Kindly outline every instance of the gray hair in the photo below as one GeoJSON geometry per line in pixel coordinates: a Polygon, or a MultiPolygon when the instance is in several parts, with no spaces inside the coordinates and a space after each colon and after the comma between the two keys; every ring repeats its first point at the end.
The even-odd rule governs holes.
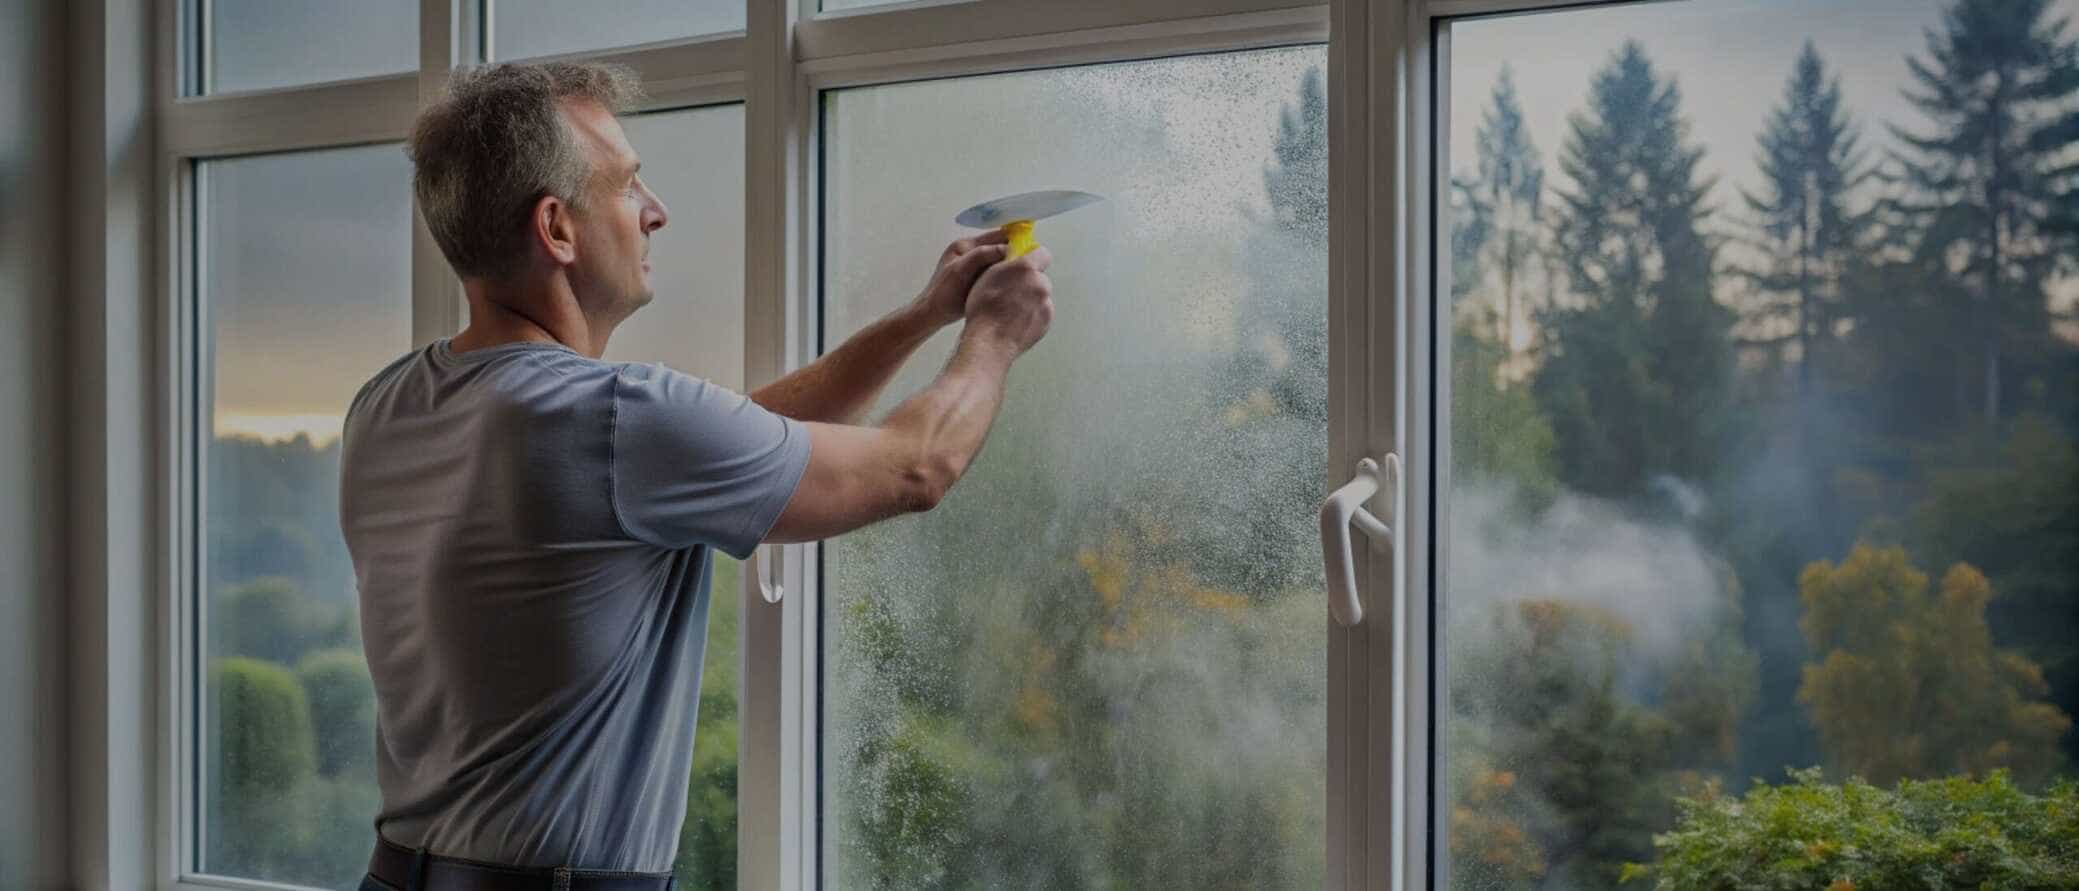
{"type": "Polygon", "coordinates": [[[564,100],[592,101],[619,115],[641,99],[640,79],[625,67],[590,63],[546,62],[493,64],[454,72],[443,95],[418,115],[406,149],[414,165],[413,189],[421,212],[435,240],[457,274],[465,278],[500,278],[526,255],[527,221],[537,200],[551,195],[580,208],[592,171],[582,146],[558,110],[564,100]]]}

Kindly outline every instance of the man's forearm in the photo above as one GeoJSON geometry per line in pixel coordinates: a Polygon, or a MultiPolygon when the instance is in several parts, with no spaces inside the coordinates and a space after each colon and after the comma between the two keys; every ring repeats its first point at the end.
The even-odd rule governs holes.
{"type": "Polygon", "coordinates": [[[955,355],[933,383],[900,404],[881,425],[882,429],[901,433],[913,446],[920,462],[920,473],[928,492],[927,505],[936,501],[961,478],[982,447],[1004,400],[1008,371],[1019,354],[1016,346],[972,328],[964,331],[955,355]]]}
{"type": "Polygon", "coordinates": [[[749,394],[753,401],[772,412],[801,421],[856,424],[862,420],[893,376],[919,347],[942,327],[923,304],[913,302],[858,331],[838,348],[807,365],[749,394]]]}

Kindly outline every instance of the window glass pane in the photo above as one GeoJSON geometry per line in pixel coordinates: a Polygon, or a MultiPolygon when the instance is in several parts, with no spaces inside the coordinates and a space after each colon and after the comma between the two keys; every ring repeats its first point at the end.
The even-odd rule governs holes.
{"type": "Polygon", "coordinates": [[[352,4],[320,0],[208,0],[208,92],[225,92],[285,87],[413,71],[418,67],[418,3],[414,0],[358,0],[352,4]]]}
{"type": "Polygon", "coordinates": [[[496,59],[513,59],[602,50],[741,30],[746,27],[746,0],[626,0],[580,7],[554,0],[491,0],[493,49],[496,59]]]}
{"type": "MultiPolygon", "coordinates": [[[[668,206],[669,222],[650,239],[655,299],[614,332],[605,356],[608,360],[658,362],[734,389],[742,386],[744,121],[742,105],[730,105],[624,117],[624,130],[643,161],[642,178],[668,206]]],[[[682,887],[693,889],[735,888],[739,563],[717,553],[688,809],[676,869],[682,887]]]]}
{"type": "MultiPolygon", "coordinates": [[[[1075,187],[1110,199],[1038,225],[1038,239],[1053,251],[1057,312],[1052,334],[1017,366],[990,443],[948,500],[934,511],[830,541],[823,550],[825,883],[833,887],[1319,887],[1323,868],[1326,641],[1317,522],[1326,448],[1326,132],[1318,46],[855,89],[826,96],[824,326],[830,344],[914,296],[956,228],[952,216],[978,201],[1035,189],[1075,187]]],[[[932,340],[890,388],[883,409],[929,382],[951,353],[952,331],[932,340]]]]}
{"type": "Polygon", "coordinates": [[[643,163],[641,178],[668,207],[668,224],[652,236],[650,255],[655,299],[614,332],[605,358],[614,361],[658,362],[735,389],[742,387],[743,291],[744,114],[740,104],[628,116],[621,123],[643,163]]]}
{"type": "Polygon", "coordinates": [[[397,145],[376,146],[201,162],[200,293],[204,335],[202,402],[212,431],[203,455],[202,620],[204,702],[201,729],[202,871],[325,887],[351,886],[365,866],[378,799],[374,776],[374,700],[359,641],[354,576],[337,525],[338,437],[345,410],[359,385],[410,347],[410,208],[408,160],[397,145]]]}
{"type": "Polygon", "coordinates": [[[2070,882],[2070,836],[2050,836],[2055,779],[2073,775],[2079,703],[2079,358],[2070,164],[2079,153],[2079,80],[2071,68],[2076,0],[1720,0],[1469,20],[1450,26],[1448,262],[1450,477],[1443,499],[1447,789],[1442,808],[1453,888],[1613,887],[1627,870],[1675,887],[2026,886],[2070,882]],[[2049,804],[1895,782],[1985,776],[1995,768],[2049,804]],[[1995,852],[1934,839],[1965,823],[2016,840],[1995,852]],[[1855,776],[1877,785],[1853,812],[1827,791],[1855,776]]]}

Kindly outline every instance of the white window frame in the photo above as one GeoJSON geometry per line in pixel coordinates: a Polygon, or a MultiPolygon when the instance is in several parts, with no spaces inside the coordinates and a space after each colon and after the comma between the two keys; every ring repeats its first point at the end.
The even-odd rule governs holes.
{"type": "MultiPolygon", "coordinates": [[[[1359,458],[1397,451],[1408,469],[1394,560],[1358,555],[1368,620],[1348,630],[1326,618],[1329,719],[1326,838],[1327,885],[1337,888],[1431,888],[1447,860],[1434,826],[1439,769],[1431,721],[1443,692],[1432,685],[1436,469],[1445,466],[1430,400],[1413,397],[1449,383],[1434,352],[1432,215],[1442,118],[1435,22],[1444,17],[1586,4],[1598,0],[980,0],[920,2],[822,14],[811,0],[748,0],[747,31],[580,55],[634,66],[652,96],[644,110],[744,102],[746,119],[744,383],[753,388],[814,357],[818,294],[815,155],[821,89],[1328,40],[1330,171],[1330,462],[1322,492],[1342,483],[1359,458]]],[[[84,888],[281,888],[286,886],[194,873],[192,671],[194,474],[201,438],[190,381],[206,327],[196,314],[191,162],[203,158],[403,140],[415,110],[458,62],[473,60],[485,29],[474,0],[420,0],[420,68],[403,74],[253,92],[183,98],[180,0],[81,0],[72,7],[72,241],[74,390],[72,492],[72,876],[84,888]]],[[[742,586],[738,868],[741,887],[798,889],[819,885],[815,546],[776,548],[785,597],[767,604],[751,571],[742,586]]],[[[459,289],[422,224],[414,220],[411,342],[420,346],[456,329],[463,315],[459,289]]]]}

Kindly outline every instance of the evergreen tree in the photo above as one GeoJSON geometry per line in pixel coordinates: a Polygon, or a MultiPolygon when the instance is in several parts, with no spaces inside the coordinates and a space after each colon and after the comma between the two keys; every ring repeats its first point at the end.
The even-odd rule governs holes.
{"type": "Polygon", "coordinates": [[[1559,164],[1573,186],[1559,192],[1555,236],[1569,278],[1569,299],[1541,314],[1547,353],[1532,385],[1554,426],[1561,480],[1576,490],[1605,497],[1638,498],[1663,475],[1690,480],[1707,479],[1719,465],[1720,441],[1731,377],[1730,313],[1714,299],[1714,247],[1700,231],[1710,212],[1704,203],[1711,184],[1696,173],[1703,151],[1690,143],[1676,85],[1658,76],[1640,44],[1629,41],[1593,79],[1588,107],[1572,116],[1559,164]]]}
{"type": "Polygon", "coordinates": [[[1968,304],[1955,312],[1973,347],[1955,370],[1955,405],[1960,416],[1975,407],[1988,424],[2002,416],[2002,378],[2013,375],[2012,358],[2033,358],[2049,346],[2045,281],[2057,257],[2045,234],[2056,228],[2057,130],[2039,128],[2042,121],[2079,93],[2079,53],[2064,35],[2065,22],[2047,19],[2052,0],[1960,0],[1945,11],[1942,31],[1928,31],[1925,56],[1906,60],[1916,86],[1904,94],[1927,118],[1927,132],[1892,127],[1904,150],[1896,154],[1898,177],[1910,194],[1888,203],[1900,223],[1916,232],[1915,257],[1958,277],[1968,304]],[[1977,405],[1971,406],[1971,383],[1981,385],[1977,405]]]}
{"type": "Polygon", "coordinates": [[[1844,311],[1843,291],[1869,231],[1868,217],[1849,208],[1850,193],[1867,175],[1856,132],[1842,109],[1838,78],[1830,78],[1814,45],[1808,41],[1784,92],[1782,103],[1773,111],[1757,140],[1763,181],[1759,192],[1742,191],[1764,261],[1745,275],[1766,301],[1753,308],[1749,321],[1778,327],[1787,319],[1791,332],[1771,340],[1796,345],[1799,396],[1809,395],[1813,370],[1844,311]]]}
{"type": "Polygon", "coordinates": [[[1510,68],[1504,66],[1476,135],[1477,175],[1475,188],[1489,228],[1484,251],[1479,252],[1481,266],[1492,270],[1497,289],[1499,319],[1493,335],[1507,356],[1514,356],[1518,347],[1517,326],[1531,273],[1538,267],[1543,248],[1543,167],[1537,149],[1528,132],[1510,68]]]}

